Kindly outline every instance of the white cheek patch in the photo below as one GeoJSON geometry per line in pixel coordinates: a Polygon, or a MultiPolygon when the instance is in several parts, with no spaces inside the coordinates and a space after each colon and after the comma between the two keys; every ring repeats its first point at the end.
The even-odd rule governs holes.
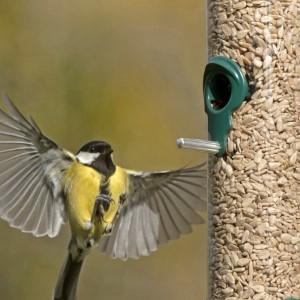
{"type": "Polygon", "coordinates": [[[76,156],[80,163],[81,162],[83,164],[92,164],[100,155],[100,153],[93,153],[81,151],[82,152],[79,152],[76,156]]]}

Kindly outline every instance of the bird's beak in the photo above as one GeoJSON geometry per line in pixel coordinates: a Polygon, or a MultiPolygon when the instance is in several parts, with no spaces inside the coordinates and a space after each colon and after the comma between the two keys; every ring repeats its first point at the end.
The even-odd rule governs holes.
{"type": "Polygon", "coordinates": [[[111,149],[109,149],[104,153],[109,155],[113,153],[113,150],[111,149]]]}

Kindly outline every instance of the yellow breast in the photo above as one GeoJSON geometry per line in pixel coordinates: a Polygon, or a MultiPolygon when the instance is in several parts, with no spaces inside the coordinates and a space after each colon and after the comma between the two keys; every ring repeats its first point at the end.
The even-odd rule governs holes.
{"type": "Polygon", "coordinates": [[[77,162],[74,162],[67,172],[65,178],[65,190],[67,198],[67,202],[66,205],[72,232],[75,236],[87,234],[87,225],[91,220],[92,213],[94,208],[96,197],[99,195],[101,178],[101,174],[92,168],[81,164],[77,162]]]}
{"type": "Polygon", "coordinates": [[[109,178],[108,190],[111,195],[112,201],[108,210],[105,214],[101,223],[94,224],[92,230],[87,228],[87,225],[91,220],[96,198],[100,193],[100,185],[103,178],[100,173],[90,167],[74,162],[65,174],[65,190],[67,201],[66,205],[72,234],[82,241],[88,238],[93,238],[98,241],[105,228],[108,224],[112,224],[114,220],[120,204],[120,196],[127,192],[127,173],[121,168],[117,166],[115,173],[109,178]]]}
{"type": "Polygon", "coordinates": [[[128,176],[125,170],[120,167],[117,166],[116,169],[115,173],[110,177],[109,182],[109,191],[113,200],[113,201],[110,206],[108,211],[106,212],[104,220],[106,224],[110,224],[113,223],[114,219],[119,208],[120,202],[120,198],[122,195],[127,193],[128,189],[128,176]]]}

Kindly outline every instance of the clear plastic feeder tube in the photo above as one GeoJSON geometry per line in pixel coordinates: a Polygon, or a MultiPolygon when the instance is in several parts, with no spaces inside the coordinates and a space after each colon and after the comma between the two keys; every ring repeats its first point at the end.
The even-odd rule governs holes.
{"type": "Polygon", "coordinates": [[[208,1],[208,31],[208,56],[225,56],[237,62],[245,73],[253,87],[253,95],[233,115],[233,128],[229,134],[227,154],[220,158],[214,158],[211,162],[211,193],[209,201],[209,224],[210,252],[209,269],[210,275],[209,300],[274,299],[300,298],[300,112],[300,0],[273,1],[257,0],[238,1],[228,0],[208,1]]]}

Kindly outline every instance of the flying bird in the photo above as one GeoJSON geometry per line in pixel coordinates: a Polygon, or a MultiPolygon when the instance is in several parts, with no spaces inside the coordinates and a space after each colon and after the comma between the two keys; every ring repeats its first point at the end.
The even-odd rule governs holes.
{"type": "Polygon", "coordinates": [[[37,237],[45,236],[54,237],[58,235],[62,224],[68,222],[71,230],[71,238],[68,249],[68,254],[59,276],[54,293],[54,300],[71,300],[75,299],[78,280],[83,261],[92,248],[97,248],[102,252],[112,257],[124,260],[148,255],[166,242],[177,238],[192,231],[192,224],[205,223],[199,212],[206,211],[207,172],[205,164],[171,171],[147,172],[139,172],[126,169],[115,164],[112,154],[113,150],[110,144],[100,140],[88,142],[75,154],[61,147],[44,135],[37,124],[31,117],[27,118],[23,115],[8,97],[4,95],[4,103],[8,112],[0,109],[0,217],[8,222],[13,227],[32,234],[37,237]]]}

